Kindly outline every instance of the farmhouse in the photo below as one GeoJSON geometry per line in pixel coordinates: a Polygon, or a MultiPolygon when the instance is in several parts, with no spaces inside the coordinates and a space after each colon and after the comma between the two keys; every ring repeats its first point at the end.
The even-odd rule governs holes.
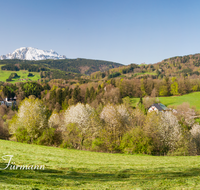
{"type": "Polygon", "coordinates": [[[149,112],[153,111],[160,112],[170,111],[171,109],[168,108],[164,105],[160,103],[154,103],[156,104],[152,104],[148,109],[148,113],[149,112]]]}
{"type": "Polygon", "coordinates": [[[12,98],[7,98],[7,96],[4,100],[0,95],[0,105],[5,105],[9,107],[17,105],[16,104],[16,97],[12,98]]]}

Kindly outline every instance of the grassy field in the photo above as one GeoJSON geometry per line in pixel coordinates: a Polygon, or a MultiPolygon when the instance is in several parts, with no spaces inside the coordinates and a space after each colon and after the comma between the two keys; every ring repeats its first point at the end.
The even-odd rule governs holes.
{"type": "Polygon", "coordinates": [[[12,79],[14,80],[9,83],[21,82],[25,82],[26,80],[19,80],[22,79],[30,79],[28,80],[27,81],[36,81],[41,78],[40,75],[40,73],[38,72],[30,72],[35,76],[29,77],[28,78],[28,73],[30,73],[26,70],[15,71],[11,71],[1,70],[1,68],[2,64],[0,67],[0,81],[6,82],[6,79],[8,79],[11,73],[17,73],[20,77],[21,78],[12,79]]]}
{"type": "MultiPolygon", "coordinates": [[[[195,92],[193,93],[192,93],[180,96],[161,97],[158,97],[159,101],[165,105],[168,106],[170,105],[175,106],[182,104],[184,102],[188,102],[191,106],[195,106],[196,108],[196,109],[200,110],[200,92],[195,92]]],[[[130,98],[131,104],[134,106],[139,102],[139,98],[130,98]]]]}
{"type": "Polygon", "coordinates": [[[180,157],[160,156],[134,155],[116,154],[98,153],[86,151],[72,150],[58,148],[24,144],[15,142],[0,140],[0,168],[5,168],[7,161],[3,161],[2,156],[5,155],[13,155],[12,162],[18,165],[45,165],[45,170],[10,170],[9,168],[5,170],[0,170],[0,189],[22,189],[26,190],[57,189],[97,189],[101,190],[106,189],[122,189],[126,190],[131,189],[200,189],[200,158],[197,156],[180,157]]]}
{"type": "Polygon", "coordinates": [[[147,75],[158,75],[154,72],[147,72],[143,73],[135,73],[134,76],[147,75]]]}

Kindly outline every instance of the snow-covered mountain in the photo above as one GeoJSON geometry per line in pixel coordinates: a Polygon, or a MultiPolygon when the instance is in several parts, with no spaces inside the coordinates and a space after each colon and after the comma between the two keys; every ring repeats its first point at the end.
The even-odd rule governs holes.
{"type": "Polygon", "coordinates": [[[10,54],[0,56],[0,60],[7,59],[13,59],[30,60],[38,60],[55,59],[66,59],[66,56],[60,55],[54,51],[52,50],[48,51],[44,50],[40,50],[36,48],[28,47],[22,47],[18,49],[17,49],[12,53],[8,53],[10,54]]]}

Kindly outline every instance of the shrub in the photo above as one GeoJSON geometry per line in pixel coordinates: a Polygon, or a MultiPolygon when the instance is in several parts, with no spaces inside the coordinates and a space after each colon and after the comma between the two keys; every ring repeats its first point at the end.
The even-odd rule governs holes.
{"type": "Polygon", "coordinates": [[[95,114],[94,109],[90,106],[88,104],[84,105],[85,104],[78,103],[78,104],[74,106],[74,105],[71,106],[65,111],[64,116],[64,121],[66,125],[70,124],[71,123],[76,123],[78,127],[82,133],[86,133],[90,126],[91,122],[91,116],[92,118],[95,114]]]}
{"type": "Polygon", "coordinates": [[[174,116],[172,112],[166,112],[161,114],[161,119],[157,129],[158,130],[158,134],[163,147],[163,150],[166,151],[170,150],[171,151],[172,151],[179,147],[177,147],[178,141],[181,140],[182,136],[181,125],[180,125],[178,120],[175,115],[174,116]]]}
{"type": "Polygon", "coordinates": [[[61,147],[65,148],[69,148],[80,149],[82,148],[82,141],[83,137],[82,136],[81,131],[77,125],[78,124],[71,123],[67,125],[65,131],[63,133],[63,142],[61,146],[61,147]]]}
{"type": "Polygon", "coordinates": [[[191,128],[190,132],[195,143],[196,144],[197,152],[198,156],[200,153],[200,125],[199,124],[195,124],[192,126],[192,130],[191,128]]]}
{"type": "Polygon", "coordinates": [[[11,133],[16,137],[17,141],[31,143],[35,143],[39,137],[43,134],[44,130],[48,127],[47,122],[46,109],[42,102],[38,99],[30,98],[26,98],[20,104],[18,112],[12,119],[10,127],[11,133]]]}
{"type": "Polygon", "coordinates": [[[148,113],[144,127],[145,132],[147,133],[148,137],[151,137],[153,141],[153,152],[157,153],[166,154],[169,152],[172,153],[176,151],[181,148],[188,148],[186,147],[190,144],[186,144],[190,142],[189,138],[186,142],[184,139],[186,140],[186,135],[182,132],[184,131],[177,118],[173,113],[169,111],[169,112],[158,113],[158,114],[154,112],[152,113],[148,113]]]}
{"type": "Polygon", "coordinates": [[[95,138],[92,143],[92,150],[107,152],[121,152],[120,145],[120,139],[118,138],[117,140],[116,135],[110,128],[110,126],[106,125],[104,125],[102,129],[99,132],[98,137],[95,138]]]}
{"type": "Polygon", "coordinates": [[[6,121],[5,123],[1,117],[0,119],[0,139],[6,139],[6,141],[9,137],[10,136],[8,126],[6,121]]]}
{"type": "Polygon", "coordinates": [[[117,77],[121,75],[121,73],[117,72],[114,73],[109,75],[108,78],[108,79],[117,77]]]}
{"type": "Polygon", "coordinates": [[[28,77],[30,77],[34,76],[31,72],[30,74],[29,72],[28,77]]]}
{"type": "Polygon", "coordinates": [[[37,139],[36,144],[44,145],[49,146],[51,145],[58,146],[62,143],[62,136],[60,132],[57,132],[55,128],[48,128],[44,130],[41,136],[37,139]]]}
{"type": "Polygon", "coordinates": [[[86,105],[79,103],[76,105],[71,106],[65,111],[64,116],[64,124],[61,130],[65,132],[69,126],[67,125],[71,124],[75,124],[78,131],[79,131],[81,139],[81,147],[78,148],[81,148],[83,147],[83,143],[86,142],[87,142],[88,145],[89,139],[93,138],[97,133],[99,129],[100,125],[99,124],[99,120],[95,111],[92,107],[87,104],[86,105]]]}
{"type": "Polygon", "coordinates": [[[98,137],[99,138],[95,138],[92,143],[92,150],[97,151],[106,151],[104,148],[104,143],[102,139],[98,137]]]}
{"type": "Polygon", "coordinates": [[[129,130],[126,134],[125,133],[122,139],[120,147],[121,147],[122,151],[122,152],[130,154],[134,154],[134,153],[138,154],[142,153],[143,154],[151,154],[152,148],[152,143],[151,138],[149,138],[145,132],[139,127],[135,127],[137,128],[133,128],[130,132],[129,130]]]}
{"type": "Polygon", "coordinates": [[[107,147],[107,150],[112,151],[110,152],[115,151],[119,152],[120,150],[119,145],[120,147],[120,142],[124,133],[126,132],[130,123],[130,116],[125,106],[123,105],[116,106],[111,104],[107,104],[103,109],[100,115],[100,117],[103,121],[105,124],[102,130],[101,131],[101,137],[104,142],[104,147],[107,147]]]}

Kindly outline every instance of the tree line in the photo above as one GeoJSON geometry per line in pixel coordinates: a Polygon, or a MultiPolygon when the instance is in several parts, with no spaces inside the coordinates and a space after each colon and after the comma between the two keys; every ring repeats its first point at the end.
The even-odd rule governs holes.
{"type": "Polygon", "coordinates": [[[109,102],[115,104],[122,103],[123,98],[127,97],[150,97],[173,96],[177,96],[200,90],[200,83],[199,78],[194,78],[190,76],[188,77],[179,77],[181,78],[171,77],[173,78],[166,77],[162,79],[156,79],[144,78],[140,79],[136,78],[126,79],[116,78],[112,78],[108,80],[100,80],[93,82],[81,79],[81,80],[73,82],[67,82],[64,80],[59,79],[60,83],[55,83],[57,80],[53,80],[47,83],[43,82],[31,82],[11,84],[4,84],[0,89],[10,89],[9,93],[6,92],[4,95],[9,97],[12,91],[17,96],[19,101],[24,99],[26,97],[33,95],[43,100],[48,107],[53,111],[55,108],[55,106],[61,110],[65,107],[75,104],[79,102],[85,104],[89,104],[96,108],[100,104],[104,105],[109,102]]]}
{"type": "Polygon", "coordinates": [[[126,79],[116,78],[112,78],[108,80],[99,80],[95,82],[90,82],[86,81],[81,83],[76,82],[68,83],[63,80],[53,80],[47,83],[37,82],[31,82],[11,84],[2,84],[0,88],[0,95],[3,97],[12,97],[17,96],[17,108],[8,108],[4,105],[0,105],[0,130],[2,138],[15,140],[21,142],[40,144],[72,148],[106,152],[137,153],[154,154],[192,155],[199,154],[200,125],[194,120],[199,114],[187,104],[181,105],[177,110],[177,115],[171,112],[163,113],[147,113],[148,106],[156,101],[155,97],[160,96],[179,95],[200,90],[200,82],[198,78],[188,76],[178,78],[174,77],[170,78],[166,77],[162,79],[136,78],[126,79]],[[131,105],[127,97],[140,97],[140,102],[134,109],[131,105]]]}
{"type": "Polygon", "coordinates": [[[135,154],[168,155],[195,155],[200,154],[200,125],[193,120],[198,113],[187,104],[183,104],[177,107],[177,114],[170,111],[157,113],[158,112],[152,112],[145,115],[139,104],[136,109],[132,109],[129,105],[125,103],[116,105],[108,103],[95,109],[88,104],[77,103],[60,112],[54,111],[50,114],[43,101],[31,95],[23,100],[20,105],[18,111],[13,112],[4,106],[0,106],[0,126],[1,138],[3,135],[5,139],[11,139],[20,142],[32,144],[39,144],[67,148],[105,152],[135,154]]]}

